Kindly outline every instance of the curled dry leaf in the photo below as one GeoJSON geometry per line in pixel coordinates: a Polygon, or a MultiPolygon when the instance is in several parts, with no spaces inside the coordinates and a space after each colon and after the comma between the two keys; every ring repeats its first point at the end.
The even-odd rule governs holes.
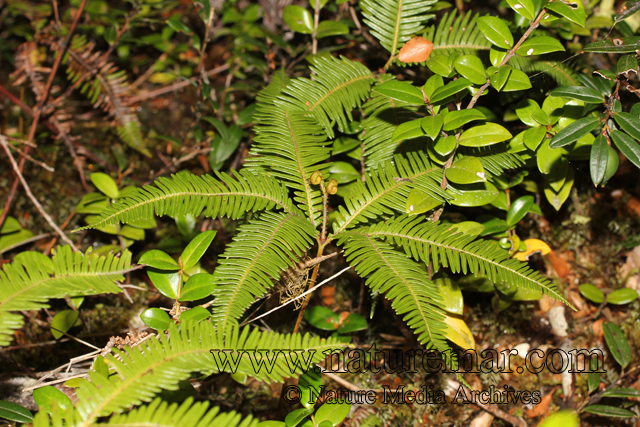
{"type": "Polygon", "coordinates": [[[426,61],[429,57],[433,49],[433,43],[425,38],[417,36],[408,41],[400,50],[398,58],[400,62],[408,63],[421,62],[426,61]]]}

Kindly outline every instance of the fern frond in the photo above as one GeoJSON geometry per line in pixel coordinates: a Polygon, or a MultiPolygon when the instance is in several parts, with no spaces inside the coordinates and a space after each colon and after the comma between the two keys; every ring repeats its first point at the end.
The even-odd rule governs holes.
{"type": "MultiPolygon", "coordinates": [[[[206,427],[214,425],[219,425],[227,427],[256,427],[259,421],[251,416],[243,417],[234,411],[221,413],[218,406],[209,409],[209,402],[194,402],[191,396],[179,405],[175,403],[170,404],[157,397],[148,405],[134,409],[126,414],[113,415],[107,422],[95,423],[94,426],[129,427],[152,426],[159,427],[206,427]]],[[[49,427],[65,425],[71,427],[83,421],[76,416],[77,412],[62,413],[58,410],[52,410],[51,421],[45,411],[40,411],[34,418],[33,427],[49,427]]]]}
{"type": "Polygon", "coordinates": [[[395,250],[387,243],[375,240],[371,236],[363,234],[348,234],[339,243],[344,243],[345,256],[347,260],[361,277],[366,277],[366,283],[372,290],[387,293],[386,297],[392,301],[392,306],[398,314],[405,315],[404,319],[411,328],[415,330],[419,341],[429,347],[434,347],[440,350],[448,349],[445,339],[446,326],[444,322],[444,316],[440,294],[435,284],[427,278],[426,272],[414,261],[404,254],[395,250]]]}
{"type": "Polygon", "coordinates": [[[351,112],[354,108],[359,108],[363,100],[368,97],[371,85],[376,80],[367,66],[343,57],[339,59],[332,57],[320,57],[315,60],[315,66],[310,67],[315,79],[301,78],[293,79],[284,90],[284,95],[274,102],[281,105],[288,109],[305,112],[310,112],[323,127],[329,138],[334,138],[333,123],[337,123],[339,130],[344,131],[353,120],[351,112]]]}
{"type": "Polygon", "coordinates": [[[153,185],[146,185],[132,194],[107,207],[95,222],[78,230],[151,218],[155,215],[178,216],[189,213],[196,216],[202,214],[209,217],[220,215],[237,219],[247,212],[274,209],[282,209],[287,212],[300,213],[289,198],[287,188],[272,177],[254,174],[250,171],[242,170],[234,178],[223,172],[215,172],[218,179],[210,175],[199,176],[184,172],[174,175],[170,178],[162,177],[157,179],[153,185]]]}
{"type": "Polygon", "coordinates": [[[182,323],[179,330],[173,323],[169,328],[168,337],[163,334],[148,340],[139,346],[122,351],[114,350],[115,354],[106,356],[106,361],[117,373],[108,377],[94,371],[90,372],[91,382],[85,380],[77,390],[78,401],[76,408],[83,421],[79,426],[87,427],[95,423],[96,418],[125,411],[132,406],[151,401],[160,390],[177,390],[179,382],[188,378],[193,371],[208,375],[220,372],[235,372],[253,377],[261,381],[281,381],[286,377],[296,376],[324,357],[323,352],[346,346],[333,339],[325,339],[298,334],[279,334],[272,332],[261,332],[256,328],[245,327],[241,330],[237,325],[230,324],[223,330],[206,321],[182,323]],[[264,365],[257,369],[247,353],[256,350],[273,362],[273,369],[263,357],[264,365]],[[222,350],[229,364],[218,365],[218,359],[212,355],[212,350],[222,350]],[[304,354],[292,354],[286,351],[304,349],[304,354]],[[238,362],[237,369],[233,369],[233,360],[238,362]],[[301,363],[297,366],[293,366],[292,359],[301,363]],[[270,355],[262,352],[271,349],[270,355]]]}
{"type": "MultiPolygon", "coordinates": [[[[386,162],[393,159],[393,155],[399,144],[391,142],[393,133],[399,124],[419,118],[416,112],[417,108],[405,102],[393,99],[377,92],[373,92],[373,97],[363,105],[363,111],[365,118],[361,123],[363,131],[359,136],[364,145],[364,153],[366,160],[366,168],[371,169],[382,165],[386,162]]],[[[380,83],[391,80],[392,76],[387,73],[379,77],[380,83]]]]}
{"type": "MultiPolygon", "coordinates": [[[[87,80],[80,85],[81,93],[86,94],[93,103],[95,108],[101,107],[105,112],[114,117],[117,123],[118,135],[127,145],[150,158],[151,154],[146,147],[142,136],[140,123],[133,107],[126,105],[126,99],[128,95],[128,86],[126,73],[118,70],[114,64],[109,62],[98,52],[93,52],[96,43],[86,41],[85,36],[74,36],[65,59],[68,63],[67,73],[71,82],[75,83],[81,80],[87,80]]],[[[59,50],[60,46],[56,44],[54,47],[59,50]]]]}
{"type": "Polygon", "coordinates": [[[581,85],[574,70],[569,63],[565,63],[560,60],[556,61],[544,60],[537,58],[532,58],[519,56],[515,55],[509,60],[508,64],[528,74],[537,73],[543,73],[551,76],[560,86],[570,86],[581,85]]]}
{"type": "Polygon", "coordinates": [[[272,83],[259,95],[257,113],[254,117],[256,134],[254,143],[245,164],[249,167],[256,166],[266,172],[287,182],[294,191],[295,196],[294,200],[300,205],[305,214],[314,225],[318,225],[321,212],[322,196],[320,190],[314,190],[309,181],[310,174],[317,170],[325,170],[331,165],[325,162],[330,156],[330,150],[327,146],[326,134],[315,118],[299,111],[291,111],[280,105],[275,105],[273,95],[281,86],[281,80],[272,83]]]}
{"type": "Polygon", "coordinates": [[[0,274],[0,345],[8,345],[13,331],[21,327],[23,322],[22,317],[11,313],[12,311],[33,310],[48,307],[47,300],[54,298],[62,298],[66,296],[79,296],[122,292],[114,282],[124,279],[124,274],[131,271],[131,253],[126,250],[120,258],[113,255],[101,256],[87,252],[88,254],[74,253],[68,245],[58,248],[51,259],[37,252],[23,252],[10,264],[5,264],[0,274]]]}
{"type": "Polygon", "coordinates": [[[231,319],[238,319],[257,298],[263,296],[279,278],[281,272],[293,266],[298,260],[312,245],[317,232],[305,218],[291,214],[265,212],[258,219],[241,226],[239,232],[220,257],[218,266],[213,274],[216,287],[212,318],[224,326],[231,319]]]}
{"type": "Polygon", "coordinates": [[[366,184],[357,181],[351,195],[345,198],[346,210],[341,204],[337,218],[333,225],[336,235],[359,223],[364,222],[384,214],[388,215],[405,211],[407,196],[412,189],[417,188],[444,203],[450,197],[439,187],[442,179],[442,168],[431,164],[424,152],[410,152],[406,157],[395,155],[395,165],[388,161],[383,167],[372,170],[366,178],[366,184]]]}
{"type": "Polygon", "coordinates": [[[399,48],[414,35],[423,29],[423,23],[435,16],[427,14],[436,0],[365,0],[360,3],[364,17],[364,22],[371,28],[371,34],[379,40],[382,46],[391,53],[391,58],[395,57],[399,48]]]}
{"type": "Polygon", "coordinates": [[[506,170],[515,169],[523,165],[525,163],[517,153],[507,153],[505,145],[496,144],[494,147],[478,148],[462,147],[461,152],[465,155],[471,155],[479,159],[482,164],[489,179],[490,179],[494,176],[499,176],[506,170]]]}
{"type": "Polygon", "coordinates": [[[541,276],[539,272],[531,270],[527,264],[509,257],[508,253],[492,242],[479,239],[474,236],[456,232],[455,227],[450,224],[424,223],[422,218],[402,216],[373,225],[367,228],[359,228],[351,232],[370,237],[384,239],[396,245],[402,246],[408,255],[427,264],[432,263],[435,272],[442,266],[450,268],[453,273],[471,273],[483,275],[496,283],[507,283],[523,288],[536,290],[570,305],[557,291],[553,283],[541,276]]]}
{"type": "Polygon", "coordinates": [[[477,14],[468,13],[463,16],[457,16],[457,11],[455,10],[450,13],[446,13],[440,21],[437,27],[435,25],[431,26],[424,32],[423,37],[433,42],[433,54],[443,54],[447,55],[455,51],[465,54],[476,54],[480,51],[489,51],[491,47],[491,43],[484,36],[477,25],[476,20],[479,15],[477,14]]]}

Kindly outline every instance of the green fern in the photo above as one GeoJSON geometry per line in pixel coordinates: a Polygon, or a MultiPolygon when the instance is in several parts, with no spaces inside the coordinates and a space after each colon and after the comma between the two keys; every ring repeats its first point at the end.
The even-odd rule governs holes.
{"type": "MultiPolygon", "coordinates": [[[[210,350],[224,350],[228,358],[238,359],[241,351],[260,350],[284,350],[274,356],[273,369],[269,373],[264,365],[257,373],[248,357],[241,357],[236,372],[248,375],[262,381],[282,381],[284,377],[298,376],[302,371],[301,366],[293,366],[287,350],[304,349],[304,365],[322,360],[325,351],[346,346],[333,339],[324,339],[296,334],[283,335],[272,332],[261,332],[256,328],[246,327],[242,329],[230,323],[225,329],[216,329],[211,323],[204,321],[199,323],[191,322],[181,325],[180,329],[171,324],[167,338],[162,333],[159,338],[153,338],[134,348],[127,348],[123,351],[114,350],[115,355],[108,355],[105,360],[117,374],[107,377],[96,371],[90,372],[91,383],[85,379],[77,390],[78,400],[76,407],[82,421],[78,426],[91,426],[100,417],[122,412],[131,406],[151,401],[160,390],[177,390],[179,382],[188,378],[194,371],[209,375],[221,371],[210,350]]],[[[230,364],[223,370],[230,373],[230,364]]]]}
{"type": "MultiPolygon", "coordinates": [[[[227,427],[256,427],[259,421],[251,416],[243,417],[234,411],[221,413],[218,406],[208,410],[209,402],[194,402],[191,396],[179,405],[175,403],[170,404],[159,398],[154,399],[149,405],[133,409],[126,414],[115,415],[106,422],[97,422],[91,425],[98,426],[138,427],[143,426],[170,427],[205,427],[215,425],[219,425],[227,427]]],[[[33,427],[50,427],[64,425],[71,427],[82,423],[78,413],[73,410],[63,413],[55,405],[50,419],[46,412],[42,411],[37,414],[34,419],[33,427]]]]}
{"type": "Polygon", "coordinates": [[[51,259],[37,252],[24,252],[17,255],[11,264],[6,264],[0,272],[0,346],[8,345],[14,330],[19,329],[23,323],[23,317],[12,312],[26,310],[37,310],[48,307],[47,300],[55,298],[62,298],[66,296],[79,296],[121,292],[121,288],[114,283],[124,279],[124,275],[131,270],[131,255],[127,250],[120,258],[113,255],[101,256],[88,252],[84,255],[77,252],[73,253],[69,245],[58,248],[51,259]]]}
{"type": "Polygon", "coordinates": [[[366,284],[374,291],[386,293],[388,298],[392,300],[392,306],[398,314],[404,315],[404,319],[411,328],[415,329],[419,341],[429,347],[433,347],[444,351],[447,347],[444,336],[446,329],[440,294],[436,286],[427,276],[418,263],[414,262],[407,256],[395,250],[389,245],[383,242],[374,240],[371,236],[364,234],[351,234],[343,238],[339,243],[345,242],[344,246],[346,259],[352,265],[360,276],[367,277],[366,284]]]}
{"type": "Polygon", "coordinates": [[[168,215],[173,217],[187,214],[198,215],[203,214],[212,218],[218,215],[239,218],[247,212],[274,209],[282,209],[286,212],[300,213],[288,197],[288,191],[285,186],[272,177],[257,175],[248,170],[242,170],[234,178],[223,172],[215,172],[218,179],[208,175],[198,176],[188,173],[181,173],[168,178],[162,177],[156,180],[154,185],[149,185],[107,207],[95,222],[79,230],[151,218],[155,215],[168,215]]]}
{"type": "MultiPolygon", "coordinates": [[[[365,119],[360,123],[363,131],[359,136],[364,145],[364,152],[367,168],[374,168],[384,164],[385,162],[393,159],[393,155],[399,144],[391,142],[393,133],[399,124],[419,118],[416,112],[417,108],[405,102],[393,99],[374,91],[373,96],[363,107],[363,112],[365,119]]],[[[390,80],[392,76],[387,73],[379,77],[380,84],[390,80]]]]}
{"type": "Polygon", "coordinates": [[[490,51],[491,44],[482,33],[476,23],[478,14],[467,13],[463,16],[457,16],[455,9],[453,12],[445,14],[440,21],[436,29],[435,25],[430,27],[424,32],[422,36],[433,42],[433,54],[449,54],[453,52],[460,52],[464,54],[476,54],[480,51],[490,51]]]}
{"type": "Polygon", "coordinates": [[[383,47],[391,53],[391,58],[395,57],[401,46],[410,39],[412,35],[422,31],[424,22],[434,17],[428,13],[437,0],[365,0],[360,3],[364,17],[364,21],[370,28],[372,33],[380,42],[383,47]]]}
{"type": "Polygon", "coordinates": [[[239,232],[219,260],[219,265],[213,274],[216,285],[214,307],[212,317],[224,326],[230,319],[238,319],[257,298],[262,297],[275,281],[279,280],[280,272],[293,266],[304,253],[310,248],[317,233],[308,221],[301,217],[290,214],[265,212],[258,219],[240,227],[239,232]]]}
{"type": "MultiPolygon", "coordinates": [[[[508,257],[508,252],[500,248],[493,242],[478,239],[474,236],[456,232],[455,227],[449,224],[424,223],[422,218],[402,216],[369,227],[356,229],[353,233],[374,238],[385,239],[394,244],[402,247],[408,255],[417,260],[432,264],[434,272],[446,266],[454,273],[470,273],[482,275],[497,283],[504,282],[527,289],[533,289],[570,305],[557,291],[551,282],[529,268],[527,264],[508,257]]],[[[341,241],[347,238],[341,237],[341,241]]]]}
{"type": "Polygon", "coordinates": [[[508,64],[528,74],[532,74],[535,73],[548,75],[556,81],[559,86],[572,86],[581,85],[575,72],[570,64],[559,60],[553,61],[546,59],[533,58],[518,56],[514,56],[509,60],[508,64]]]}
{"type": "Polygon", "coordinates": [[[346,130],[349,122],[353,121],[351,111],[355,108],[359,108],[363,99],[368,98],[370,87],[375,79],[370,70],[363,65],[343,57],[341,59],[320,57],[315,60],[315,66],[310,67],[311,72],[315,74],[314,80],[303,78],[294,79],[284,90],[285,95],[274,101],[276,105],[280,104],[289,109],[304,112],[310,112],[323,127],[329,138],[334,138],[333,123],[337,123],[340,132],[346,130]]]}
{"type": "Polygon", "coordinates": [[[398,211],[404,212],[408,193],[416,187],[442,202],[450,198],[439,186],[442,179],[442,169],[432,164],[423,152],[408,153],[406,158],[399,155],[395,156],[395,165],[388,161],[385,166],[374,170],[367,176],[366,183],[356,182],[350,196],[345,198],[344,205],[339,207],[339,214],[333,226],[336,235],[360,223],[372,220],[384,214],[391,215],[398,211]]]}
{"type": "Polygon", "coordinates": [[[93,52],[95,44],[87,41],[84,36],[75,36],[64,58],[68,65],[67,72],[69,80],[73,83],[83,80],[80,86],[81,93],[86,94],[96,108],[100,107],[116,120],[118,134],[125,144],[148,157],[152,156],[145,144],[142,135],[140,123],[133,107],[126,104],[126,100],[128,93],[128,86],[126,73],[118,70],[114,64],[107,61],[105,57],[93,52]]]}

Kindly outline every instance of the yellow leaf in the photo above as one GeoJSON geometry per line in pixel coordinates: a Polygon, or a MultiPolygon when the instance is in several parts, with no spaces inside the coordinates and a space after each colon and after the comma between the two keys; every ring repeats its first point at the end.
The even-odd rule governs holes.
{"type": "Polygon", "coordinates": [[[447,326],[446,337],[448,339],[462,348],[462,349],[467,350],[475,349],[475,342],[474,338],[465,322],[461,318],[445,315],[445,322],[447,326]]]}
{"type": "Polygon", "coordinates": [[[536,239],[528,239],[523,242],[526,244],[526,251],[516,253],[513,257],[521,261],[526,261],[532,254],[536,252],[540,252],[545,255],[551,252],[550,247],[544,242],[540,240],[536,239]]]}

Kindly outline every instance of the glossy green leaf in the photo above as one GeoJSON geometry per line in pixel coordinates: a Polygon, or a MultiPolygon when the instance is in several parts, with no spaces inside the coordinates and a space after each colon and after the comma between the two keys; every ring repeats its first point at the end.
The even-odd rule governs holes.
{"type": "Polygon", "coordinates": [[[338,329],[339,321],[339,316],[328,308],[321,306],[315,306],[306,310],[304,314],[304,318],[313,326],[319,329],[332,331],[338,329]]]}
{"type": "Polygon", "coordinates": [[[7,420],[22,423],[29,423],[33,422],[33,416],[29,410],[17,404],[11,402],[5,401],[0,401],[0,417],[7,420]]]}
{"type": "Polygon", "coordinates": [[[481,162],[478,158],[472,156],[468,156],[457,160],[448,168],[446,169],[445,174],[448,180],[454,183],[461,184],[470,184],[478,182],[486,181],[486,177],[484,168],[481,162]]]}
{"type": "Polygon", "coordinates": [[[558,132],[552,139],[550,143],[551,148],[557,148],[565,146],[588,134],[600,125],[600,119],[590,116],[577,120],[558,132]]]}
{"type": "Polygon", "coordinates": [[[630,346],[624,334],[617,325],[611,322],[605,322],[603,325],[603,329],[605,340],[610,351],[615,360],[624,368],[630,363],[632,354],[630,346]]]}
{"type": "Polygon", "coordinates": [[[96,187],[99,190],[110,198],[114,199],[118,197],[119,191],[116,183],[111,177],[104,173],[93,173],[89,175],[92,182],[96,187]]]}
{"type": "Polygon", "coordinates": [[[334,21],[321,21],[318,26],[316,38],[321,39],[327,37],[338,35],[347,34],[349,33],[349,27],[343,23],[334,21]]]}
{"type": "Polygon", "coordinates": [[[139,264],[143,264],[156,269],[161,270],[168,270],[172,271],[179,270],[180,268],[177,262],[169,255],[162,251],[154,249],[146,252],[141,256],[138,262],[139,264]]]}
{"type": "Polygon", "coordinates": [[[198,306],[190,309],[186,311],[181,313],[180,318],[181,322],[193,321],[195,322],[207,319],[210,317],[209,311],[202,307],[198,306]]]}
{"type": "Polygon", "coordinates": [[[612,131],[610,134],[613,141],[618,149],[624,154],[627,159],[633,163],[636,167],[640,168],[640,145],[630,137],[626,134],[620,131],[612,131]]]}
{"type": "Polygon", "coordinates": [[[433,276],[432,280],[436,285],[442,298],[442,307],[446,312],[456,314],[462,315],[464,302],[462,293],[457,283],[450,278],[447,274],[440,272],[433,276]]]}
{"type": "Polygon", "coordinates": [[[395,142],[402,141],[419,137],[425,134],[421,124],[423,119],[416,119],[401,124],[393,131],[391,143],[395,142]]]}
{"type": "Polygon", "coordinates": [[[640,140],[640,118],[629,113],[620,112],[614,115],[615,122],[620,126],[620,128],[632,137],[637,141],[640,140]]]}
{"type": "Polygon", "coordinates": [[[529,211],[534,202],[533,196],[523,196],[513,201],[507,213],[506,222],[511,228],[521,220],[522,220],[529,211]]]}
{"type": "Polygon", "coordinates": [[[583,411],[589,413],[607,417],[622,418],[636,417],[636,414],[632,411],[618,407],[603,405],[591,405],[586,407],[585,407],[583,411]]]}
{"type": "Polygon", "coordinates": [[[474,84],[480,85],[486,83],[487,78],[485,68],[480,59],[474,55],[464,55],[459,57],[458,57],[454,64],[456,71],[474,84]]]}
{"type": "Polygon", "coordinates": [[[0,235],[0,250],[4,249],[24,241],[34,236],[34,234],[29,230],[23,229],[19,231],[7,234],[0,235]]]}
{"type": "Polygon", "coordinates": [[[285,423],[287,427],[294,427],[296,426],[309,415],[313,413],[313,407],[308,408],[303,408],[294,410],[290,412],[285,418],[285,423]]]}
{"type": "Polygon", "coordinates": [[[520,91],[530,89],[532,86],[529,77],[525,73],[521,71],[516,69],[512,69],[507,80],[506,84],[503,86],[502,91],[505,92],[520,91]]]}
{"type": "Polygon", "coordinates": [[[600,372],[597,372],[598,368],[598,362],[596,358],[591,358],[589,362],[589,370],[587,380],[588,389],[589,393],[593,393],[595,391],[599,389],[600,383],[600,372]]]}
{"type": "Polygon", "coordinates": [[[421,89],[406,82],[402,82],[397,80],[390,80],[380,85],[376,86],[374,90],[393,99],[403,101],[411,104],[418,105],[424,104],[424,98],[421,89]]]}
{"type": "Polygon", "coordinates": [[[634,53],[638,50],[640,50],[640,36],[633,36],[631,37],[626,37],[609,39],[587,44],[583,49],[584,52],[604,53],[634,53]]]}
{"type": "Polygon", "coordinates": [[[447,113],[444,117],[443,131],[449,131],[457,129],[465,125],[466,124],[476,120],[485,120],[486,116],[480,111],[476,109],[465,109],[461,110],[457,110],[447,113]]]}
{"type": "Polygon", "coordinates": [[[500,91],[505,85],[512,71],[512,67],[507,65],[502,65],[504,66],[499,67],[498,71],[493,74],[490,79],[492,85],[496,90],[500,91]]]}
{"type": "Polygon", "coordinates": [[[145,231],[139,228],[128,226],[130,225],[123,225],[116,233],[114,233],[131,240],[140,241],[145,239],[145,231]]]}
{"type": "Polygon", "coordinates": [[[180,293],[179,301],[192,301],[202,299],[212,294],[215,288],[214,279],[213,275],[205,273],[199,273],[190,277],[184,285],[180,293]]]}
{"type": "Polygon", "coordinates": [[[79,312],[75,310],[64,310],[57,313],[53,318],[51,322],[51,331],[54,338],[57,339],[61,338],[67,331],[73,327],[77,320],[79,316],[79,312]]]}
{"type": "Polygon", "coordinates": [[[543,126],[547,126],[551,125],[551,120],[548,114],[543,110],[537,110],[532,113],[533,118],[537,121],[536,122],[543,126]]]}
{"type": "Polygon", "coordinates": [[[588,103],[593,103],[597,104],[605,102],[604,101],[603,95],[599,92],[592,88],[583,86],[564,86],[555,89],[550,92],[550,95],[558,97],[563,97],[569,99],[574,99],[582,101],[588,103]]]}
{"type": "Polygon", "coordinates": [[[483,215],[482,217],[478,217],[478,221],[481,222],[484,227],[483,233],[481,232],[480,236],[487,236],[495,234],[502,233],[508,230],[508,226],[505,221],[494,216],[483,215]]]}
{"type": "Polygon", "coordinates": [[[622,305],[627,304],[634,301],[638,298],[638,292],[632,289],[626,288],[623,288],[616,290],[607,295],[607,303],[618,305],[622,305]]]}
{"type": "Polygon", "coordinates": [[[589,300],[597,304],[603,303],[605,298],[604,293],[600,289],[595,286],[591,284],[584,284],[579,286],[579,290],[582,295],[589,300]]]}
{"type": "Polygon", "coordinates": [[[546,127],[534,127],[529,129],[525,132],[523,137],[524,145],[532,151],[536,151],[541,142],[543,141],[546,135],[546,127]]]}
{"type": "Polygon", "coordinates": [[[366,319],[361,315],[357,313],[350,313],[347,317],[340,325],[338,328],[338,333],[344,334],[368,329],[368,325],[366,319]]]}
{"type": "Polygon", "coordinates": [[[433,54],[426,62],[427,67],[434,73],[441,76],[445,77],[449,77],[453,70],[451,65],[448,60],[448,55],[437,54],[433,54]]]}
{"type": "Polygon", "coordinates": [[[488,123],[486,124],[471,128],[463,132],[459,139],[459,144],[463,146],[476,147],[482,147],[498,143],[513,138],[510,132],[502,126],[495,123],[488,123]]]}
{"type": "Polygon", "coordinates": [[[536,160],[537,166],[541,173],[545,174],[549,174],[558,166],[560,161],[562,157],[562,151],[559,149],[555,149],[550,147],[550,140],[546,139],[540,146],[537,151],[536,160]]]}
{"type": "Polygon", "coordinates": [[[563,185],[559,192],[554,191],[545,180],[544,194],[547,199],[556,210],[560,210],[560,209],[563,204],[568,198],[572,189],[574,181],[574,173],[573,168],[569,168],[567,172],[567,176],[563,185]]]}
{"type": "Polygon", "coordinates": [[[444,121],[444,117],[441,115],[434,116],[428,116],[421,119],[421,126],[424,131],[431,139],[435,140],[438,136],[443,126],[444,121]]]}
{"type": "Polygon", "coordinates": [[[351,404],[347,402],[343,403],[326,403],[321,406],[316,412],[315,417],[315,423],[319,425],[326,421],[328,421],[332,426],[336,426],[342,422],[346,417],[348,415],[351,408],[351,404]]]}
{"type": "Polygon", "coordinates": [[[309,369],[300,376],[298,383],[298,387],[300,395],[300,401],[305,408],[313,408],[318,396],[320,396],[322,381],[321,375],[313,369],[309,369]]]}
{"type": "Polygon", "coordinates": [[[444,86],[437,88],[434,92],[430,101],[433,103],[444,100],[464,90],[473,85],[470,81],[465,78],[461,78],[450,82],[444,86]]]}
{"type": "Polygon", "coordinates": [[[456,186],[456,190],[460,191],[462,194],[451,194],[453,198],[450,203],[457,206],[469,207],[478,206],[482,206],[490,203],[499,196],[499,192],[495,186],[488,182],[484,182],[480,183],[472,184],[464,186],[460,185],[456,186]]]}
{"type": "Polygon", "coordinates": [[[443,86],[444,82],[442,76],[438,74],[433,74],[435,75],[431,76],[423,86],[423,90],[428,99],[430,100],[433,93],[437,88],[443,86]]]}
{"type": "Polygon", "coordinates": [[[519,102],[516,106],[515,112],[519,119],[525,124],[532,126],[537,126],[537,123],[533,117],[533,113],[538,110],[540,110],[540,106],[534,100],[526,99],[519,102]]]}
{"type": "Polygon", "coordinates": [[[523,288],[517,287],[516,292],[508,297],[513,301],[536,301],[542,298],[543,296],[542,292],[532,289],[523,288]]]}
{"type": "Polygon", "coordinates": [[[415,188],[409,194],[407,198],[406,207],[406,213],[410,215],[414,215],[423,213],[431,210],[441,205],[442,201],[431,196],[430,194],[426,193],[419,189],[415,188]]]}
{"type": "Polygon", "coordinates": [[[602,397],[626,398],[640,398],[640,390],[629,388],[615,388],[606,390],[602,393],[602,397]]]}
{"type": "Polygon", "coordinates": [[[563,51],[565,50],[561,43],[555,38],[547,36],[540,36],[527,39],[516,51],[517,55],[523,56],[540,55],[553,52],[563,51]]]}
{"type": "Polygon", "coordinates": [[[211,244],[211,243],[216,235],[216,231],[211,230],[205,231],[199,234],[191,240],[180,256],[182,263],[182,268],[187,270],[196,265],[200,260],[211,244]]]}
{"type": "Polygon", "coordinates": [[[447,156],[453,152],[457,145],[455,135],[451,135],[447,137],[440,137],[434,142],[433,146],[433,150],[438,154],[443,157],[447,156]]]}
{"type": "Polygon", "coordinates": [[[331,164],[331,165],[328,171],[331,175],[331,178],[337,180],[339,184],[343,184],[351,182],[360,179],[360,173],[356,170],[354,166],[349,163],[341,161],[339,161],[331,164]]]}
{"type": "MultiPolygon", "coordinates": [[[[7,216],[0,230],[0,234],[7,234],[15,232],[21,230],[21,226],[17,219],[11,216],[7,216]]],[[[0,209],[0,214],[2,213],[2,209],[0,209]]],[[[93,193],[96,194],[98,193],[93,193]]]]}
{"type": "Polygon", "coordinates": [[[477,24],[483,34],[490,42],[499,47],[505,49],[510,49],[513,45],[514,40],[509,28],[505,22],[499,18],[491,16],[484,16],[477,19],[477,24]]]}
{"type": "Polygon", "coordinates": [[[609,147],[606,138],[602,135],[598,135],[593,143],[590,154],[590,173],[592,181],[596,186],[603,181],[608,161],[609,147]]]}
{"type": "Polygon", "coordinates": [[[358,147],[361,143],[358,139],[354,138],[346,137],[337,137],[333,144],[332,150],[332,154],[335,155],[348,152],[358,147]]]}
{"type": "Polygon", "coordinates": [[[181,282],[179,272],[170,272],[148,269],[147,273],[151,281],[159,292],[165,296],[172,299],[177,299],[180,294],[180,288],[181,282]]]}
{"type": "Polygon", "coordinates": [[[572,22],[582,27],[585,27],[586,15],[583,7],[579,7],[578,3],[575,3],[575,6],[570,6],[562,1],[554,1],[549,3],[544,7],[549,11],[551,11],[562,17],[566,18],[572,22]]]}
{"type": "Polygon", "coordinates": [[[617,74],[623,74],[627,77],[629,72],[638,73],[638,62],[635,55],[624,55],[618,59],[617,66],[617,74]]]}
{"type": "Polygon", "coordinates": [[[179,32],[183,32],[187,34],[191,34],[192,32],[189,27],[184,24],[180,21],[182,14],[173,14],[166,22],[169,27],[175,31],[179,32]]]}
{"type": "Polygon", "coordinates": [[[507,0],[507,2],[515,12],[527,19],[531,21],[535,20],[535,8],[534,3],[530,0],[507,0]]]}
{"type": "Polygon", "coordinates": [[[50,413],[54,404],[64,411],[73,407],[71,400],[66,394],[52,386],[44,386],[33,391],[33,397],[40,410],[50,413]]]}
{"type": "Polygon", "coordinates": [[[167,312],[158,308],[149,308],[143,312],[140,316],[143,323],[147,326],[151,328],[159,331],[163,331],[169,329],[170,324],[171,320],[167,312]]]}
{"type": "Polygon", "coordinates": [[[289,5],[284,8],[282,17],[284,21],[290,29],[296,32],[304,34],[313,34],[313,18],[310,12],[301,6],[293,5],[289,5]]]}

